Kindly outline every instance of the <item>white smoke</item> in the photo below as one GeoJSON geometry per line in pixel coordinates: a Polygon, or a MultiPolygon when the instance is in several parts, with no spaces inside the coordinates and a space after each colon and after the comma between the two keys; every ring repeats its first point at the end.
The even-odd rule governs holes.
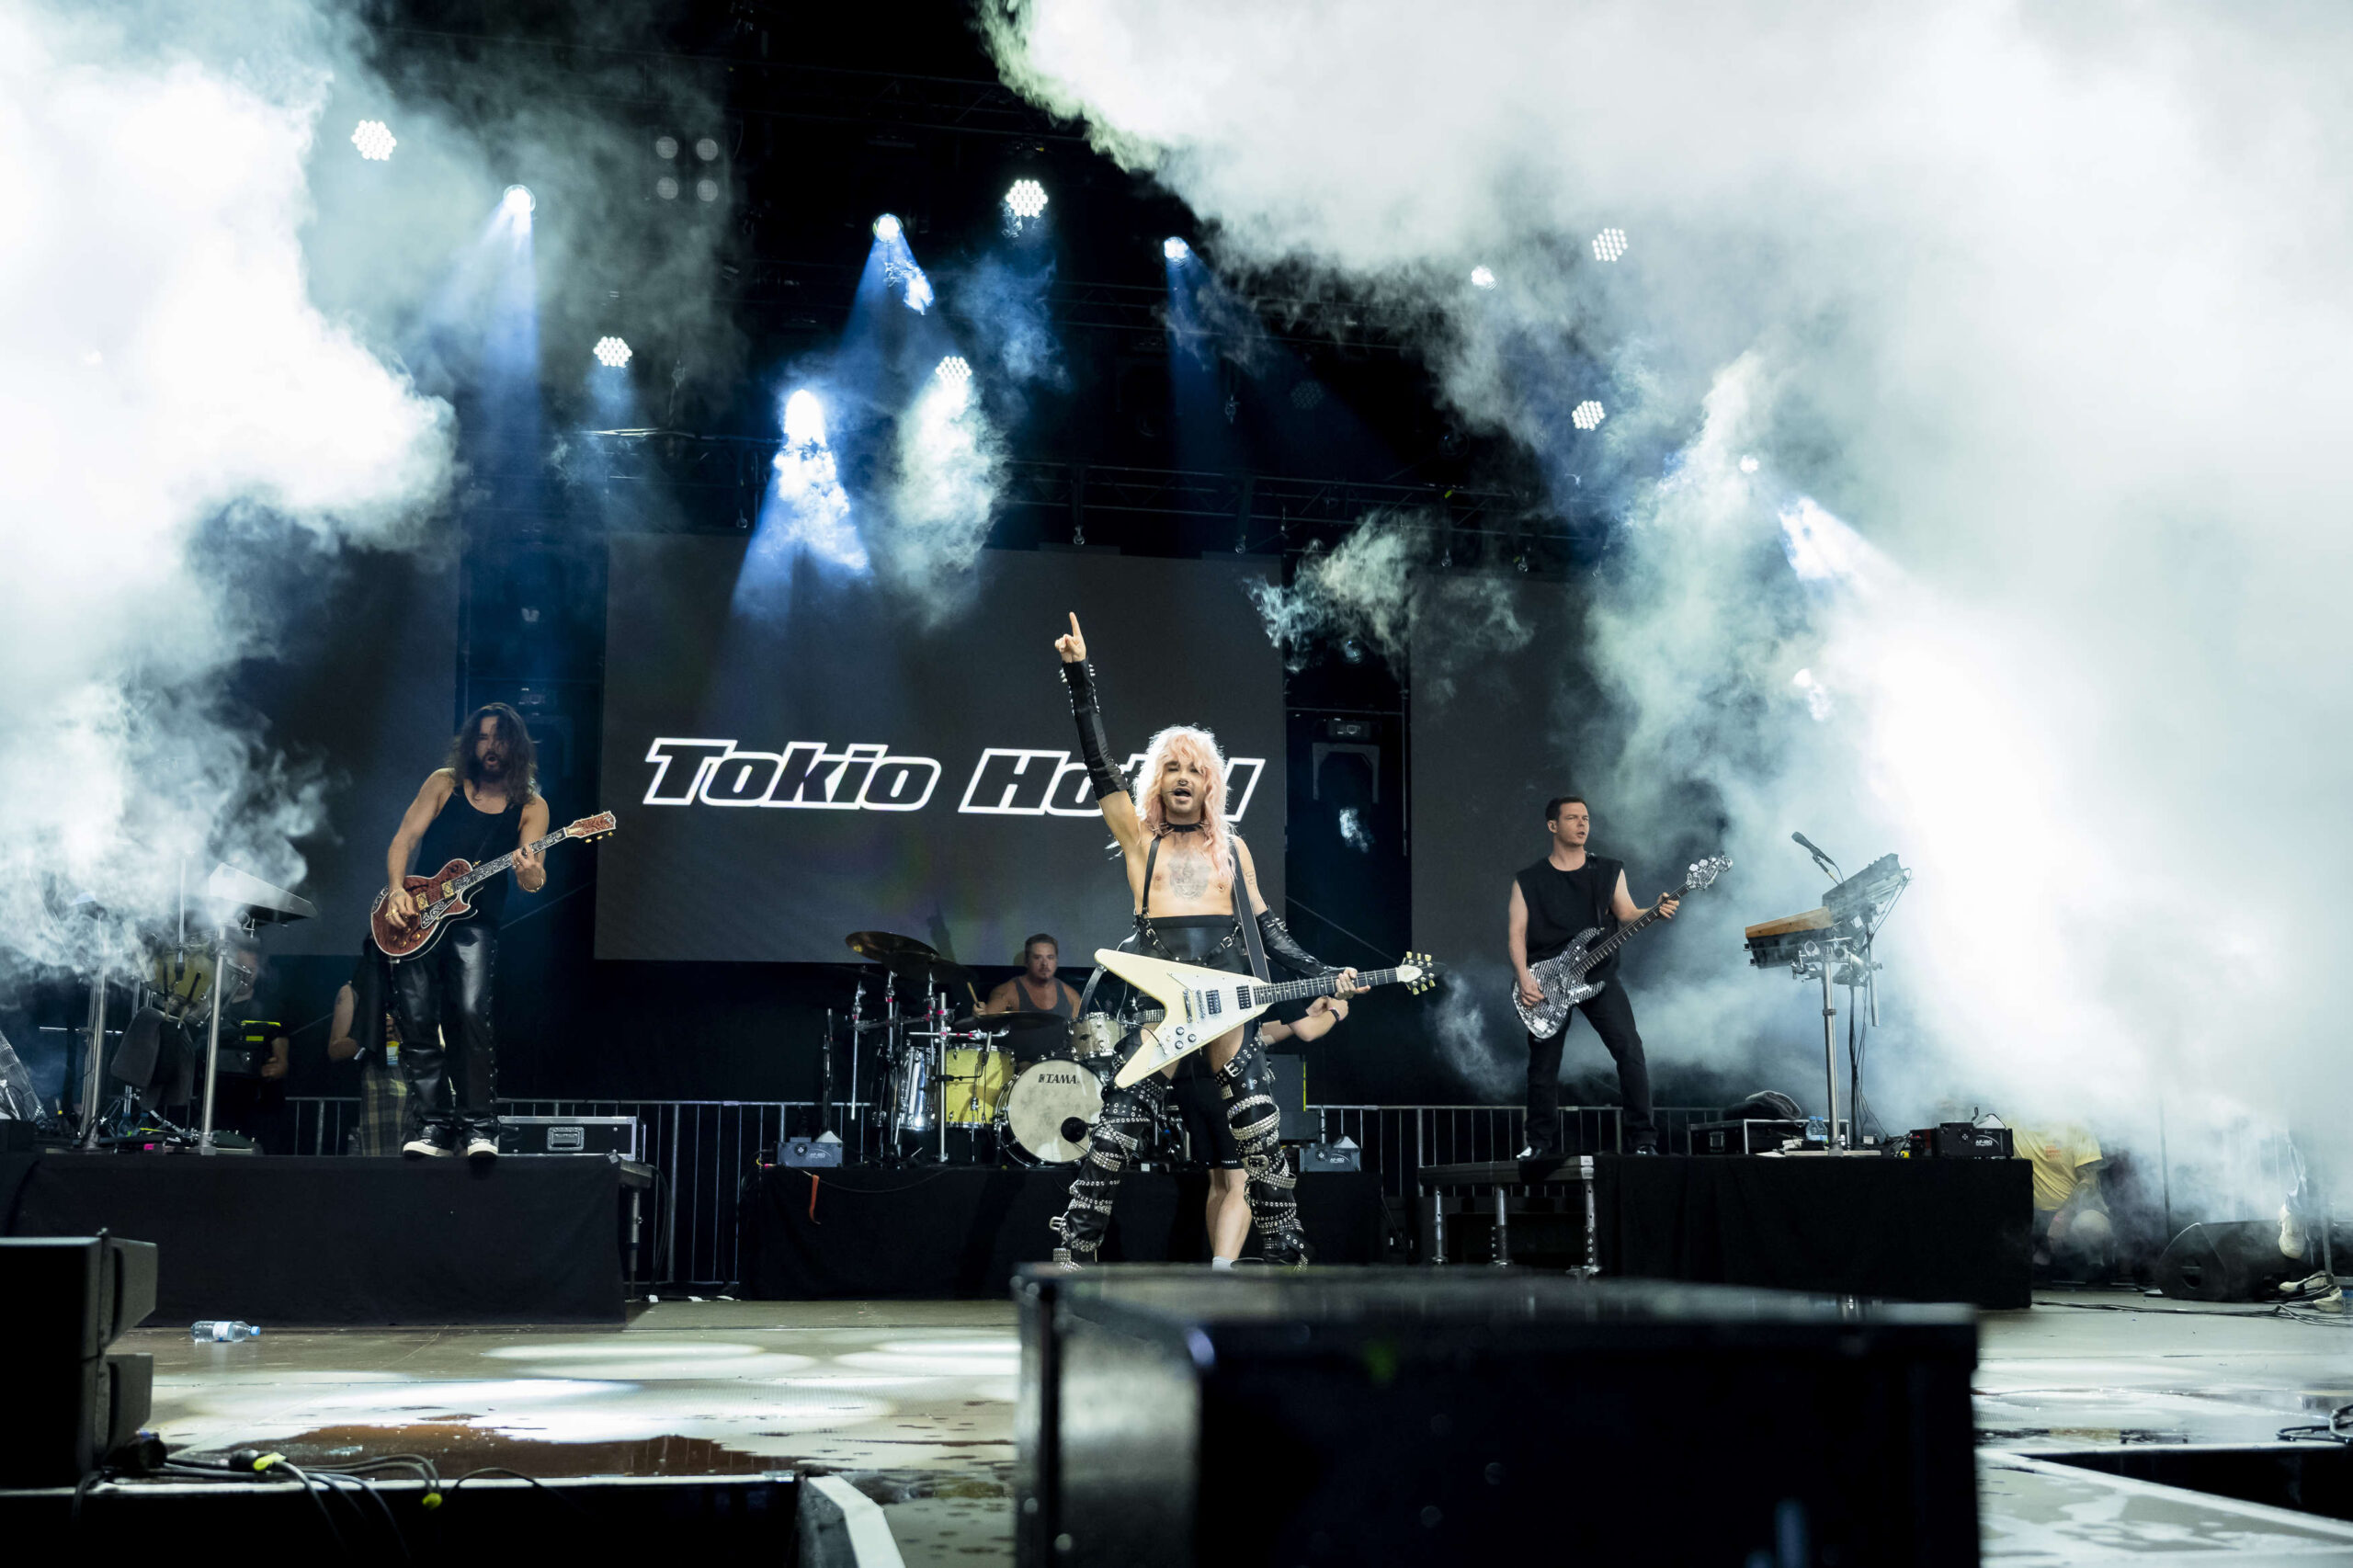
{"type": "Polygon", "coordinates": [[[1030,386],[1067,391],[1070,380],[1048,301],[1055,269],[1049,264],[1029,264],[985,255],[948,279],[947,310],[956,319],[960,339],[972,346],[972,358],[994,402],[1018,410],[1030,386]]]}
{"type": "Polygon", "coordinates": [[[792,555],[803,550],[832,564],[861,572],[870,565],[870,557],[854,524],[850,499],[841,483],[822,404],[813,393],[801,388],[786,398],[781,418],[783,440],[770,465],[775,477],[769,501],[771,511],[753,542],[738,595],[762,591],[786,574],[792,555]]]}
{"type": "Polygon", "coordinates": [[[1496,1007],[1495,999],[1505,995],[1513,980],[1510,969],[1498,959],[1492,961],[1473,960],[1454,970],[1428,997],[1432,1036],[1449,1067],[1464,1085],[1476,1093],[1500,1100],[1517,1099],[1525,1083],[1527,1067],[1526,1048],[1512,1015],[1496,1007]],[[1512,1028],[1490,1028],[1491,1016],[1500,1017],[1512,1028]]]}
{"type": "Polygon", "coordinates": [[[1313,544],[1288,586],[1255,580],[1245,587],[1270,638],[1294,669],[1302,666],[1310,651],[1319,643],[1346,636],[1360,637],[1400,672],[1405,670],[1412,626],[1417,619],[1448,627],[1445,642],[1415,651],[1425,656],[1415,668],[1416,682],[1426,692],[1441,696],[1449,688],[1449,670],[1458,659],[1482,653],[1507,652],[1525,645],[1533,632],[1493,582],[1474,575],[1437,575],[1427,570],[1437,554],[1437,523],[1419,515],[1374,513],[1329,550],[1313,544]]]}
{"type": "Polygon", "coordinates": [[[895,482],[884,519],[870,537],[879,577],[938,619],[949,614],[975,582],[972,570],[986,537],[1003,461],[1001,443],[972,392],[970,369],[959,359],[951,361],[962,374],[934,373],[898,424],[895,482]]]}
{"type": "Polygon", "coordinates": [[[1319,12],[1240,4],[1032,0],[990,16],[1006,76],[1170,186],[1221,232],[1220,256],[1248,267],[1306,263],[1441,310],[1444,392],[1469,419],[1524,442],[1563,491],[1608,496],[1629,520],[1594,619],[1594,659],[1626,710],[1618,799],[1696,777],[1722,790],[1754,919],[1812,890],[1761,857],[1792,828],[1833,829],[1858,857],[1899,847],[1921,875],[1902,911],[1914,1082],[1975,1085],[2034,1114],[2143,1119],[2164,1095],[2180,1139],[2184,1103],[2336,1104],[2352,1089],[2327,977],[2353,930],[2345,898],[2353,618],[2345,616],[2353,235],[2342,193],[2353,180],[2353,15],[2153,4],[2040,11],[1954,1],[1902,6],[1469,3],[1446,10],[1366,0],[1336,28],[1319,12]],[[1795,573],[1781,514],[1843,519],[1881,562],[1876,583],[1795,573]],[[1622,260],[1597,260],[1588,241],[1606,226],[1630,237],[1622,260]],[[1588,398],[1608,414],[1588,435],[1568,415],[1588,398]]]}
{"type": "Polygon", "coordinates": [[[283,885],[304,869],[291,840],[320,825],[321,781],[290,773],[220,702],[225,673],[267,639],[231,602],[218,562],[256,545],[295,556],[410,542],[449,478],[451,416],[311,302],[301,235],[311,215],[305,168],[337,67],[349,63],[332,17],[298,5],[253,6],[244,22],[7,0],[0,18],[0,790],[9,825],[0,836],[0,948],[39,961],[86,960],[119,942],[124,924],[173,912],[184,867],[199,879],[221,858],[283,885]],[[88,902],[108,913],[106,922],[69,912],[88,902]]]}

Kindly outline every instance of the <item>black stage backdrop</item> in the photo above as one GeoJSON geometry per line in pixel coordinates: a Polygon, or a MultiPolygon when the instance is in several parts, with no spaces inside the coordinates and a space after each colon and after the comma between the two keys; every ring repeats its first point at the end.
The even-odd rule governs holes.
{"type": "Polygon", "coordinates": [[[384,881],[384,855],[401,815],[427,774],[442,764],[454,730],[458,597],[452,563],[433,556],[352,550],[329,562],[304,560],[300,579],[267,594],[267,613],[275,617],[273,656],[244,665],[233,684],[232,699],[262,719],[267,744],[284,752],[297,770],[316,766],[324,775],[327,820],[322,831],[299,842],[309,869],[295,890],[317,904],[321,917],[272,932],[264,947],[272,957],[356,953],[369,904],[384,881]]]}
{"type": "Polygon", "coordinates": [[[986,554],[960,612],[914,605],[866,579],[805,573],[755,609],[733,607],[745,541],[705,537],[625,536],[611,542],[602,781],[623,826],[599,853],[596,955],[600,959],[797,962],[844,960],[847,932],[880,928],[914,935],[966,961],[1008,962],[1031,931],[1055,931],[1074,962],[1126,933],[1129,903],[1075,750],[1051,642],[1078,611],[1097,668],[1112,743],[1131,759],[1157,726],[1186,722],[1215,730],[1232,764],[1230,809],[1265,848],[1256,858],[1265,896],[1281,907],[1284,743],[1281,668],[1244,588],[1267,575],[1264,562],[1062,553],[986,554]]]}
{"type": "MultiPolygon", "coordinates": [[[[1522,647],[1465,662],[1461,668],[1417,669],[1411,712],[1412,924],[1416,944],[1470,963],[1502,965],[1507,893],[1513,873],[1544,855],[1543,804],[1551,796],[1593,787],[1573,738],[1603,704],[1584,674],[1582,604],[1576,587],[1558,583],[1498,578],[1488,589],[1531,634],[1522,647]]],[[[1637,878],[1644,874],[1643,857],[1611,838],[1607,802],[1596,801],[1595,852],[1630,860],[1637,878]]],[[[1417,646],[1427,629],[1416,617],[1417,646]]]]}

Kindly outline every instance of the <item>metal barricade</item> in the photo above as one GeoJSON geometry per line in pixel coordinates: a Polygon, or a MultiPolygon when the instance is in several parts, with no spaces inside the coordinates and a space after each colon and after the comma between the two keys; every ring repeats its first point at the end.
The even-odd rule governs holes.
{"type": "MultiPolygon", "coordinates": [[[[773,1160],[786,1132],[803,1133],[815,1122],[815,1103],[621,1099],[515,1099],[497,1102],[502,1116],[635,1116],[642,1131],[643,1159],[656,1173],[647,1221],[648,1240],[634,1284],[640,1288],[721,1291],[738,1279],[738,1228],[742,1191],[757,1166],[773,1160]]],[[[1310,1106],[1326,1142],[1347,1137],[1362,1148],[1362,1169],[1379,1175],[1385,1196],[1409,1200],[1421,1166],[1511,1158],[1524,1143],[1524,1111],[1518,1107],[1486,1105],[1310,1106]]],[[[357,1097],[290,1096],[299,1154],[344,1153],[359,1110],[357,1097]]],[[[1620,1148],[1620,1113],[1616,1107],[1563,1107],[1563,1131],[1571,1153],[1615,1152],[1620,1148]]],[[[845,1161],[859,1164],[881,1152],[860,1103],[834,1105],[829,1128],[843,1141],[845,1161]]],[[[1656,1113],[1663,1149],[1688,1153],[1689,1123],[1719,1118],[1721,1112],[1704,1108],[1660,1108],[1656,1113]]]]}

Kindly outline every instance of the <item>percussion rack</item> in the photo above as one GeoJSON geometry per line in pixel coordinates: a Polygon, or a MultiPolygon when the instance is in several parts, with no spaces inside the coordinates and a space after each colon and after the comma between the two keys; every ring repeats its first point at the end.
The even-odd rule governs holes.
{"type": "MultiPolygon", "coordinates": [[[[1875,973],[1880,967],[1871,951],[1877,930],[1912,880],[1914,874],[1889,853],[1855,876],[1836,880],[1817,909],[1747,926],[1744,936],[1754,967],[1788,967],[1795,979],[1818,981],[1821,990],[1829,1144],[1834,1151],[1853,1152],[1860,1138],[1860,1067],[1850,1038],[1849,1053],[1850,1084],[1846,1131],[1841,1131],[1834,984],[1850,990],[1849,1012],[1858,1005],[1851,993],[1859,989],[1867,992],[1870,1025],[1877,1025],[1875,973]]],[[[1837,868],[1800,835],[1796,835],[1835,878],[1837,868]]]]}

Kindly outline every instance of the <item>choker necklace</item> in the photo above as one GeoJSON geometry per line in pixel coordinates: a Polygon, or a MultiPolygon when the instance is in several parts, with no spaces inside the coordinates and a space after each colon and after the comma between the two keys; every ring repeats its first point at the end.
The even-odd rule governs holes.
{"type": "Polygon", "coordinates": [[[1205,830],[1205,824],[1200,823],[1165,824],[1160,831],[1165,835],[1171,834],[1198,833],[1205,830]]]}

